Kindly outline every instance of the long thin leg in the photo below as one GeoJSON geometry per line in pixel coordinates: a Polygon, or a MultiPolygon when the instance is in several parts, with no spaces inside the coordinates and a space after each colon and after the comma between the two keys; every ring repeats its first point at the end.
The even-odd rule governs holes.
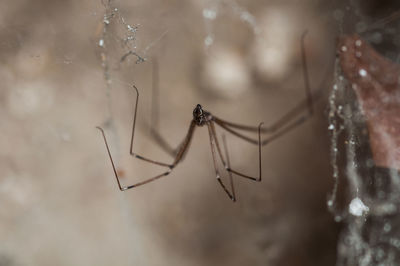
{"type": "Polygon", "coordinates": [[[133,152],[133,144],[135,128],[139,94],[137,87],[132,85],[136,92],[136,99],[133,118],[132,131],[130,149],[130,155],[134,156],[134,157],[145,161],[151,163],[169,168],[169,170],[161,174],[154,177],[138,183],[131,186],[126,187],[122,187],[120,183],[119,179],[109,148],[103,129],[99,127],[97,127],[102,133],[107,150],[114,172],[119,187],[121,191],[123,191],[135,187],[148,183],[157,179],[163,176],[168,175],[171,171],[179,162],[182,158],[190,142],[191,138],[193,134],[195,124],[193,120],[191,123],[188,132],[182,143],[179,147],[179,151],[177,154],[173,163],[169,164],[153,160],[142,156],[138,154],[133,152]]]}
{"type": "Polygon", "coordinates": [[[214,122],[223,128],[227,131],[236,136],[240,138],[253,144],[258,144],[257,140],[254,139],[244,135],[243,134],[236,131],[230,128],[226,123],[219,119],[214,119],[214,122]]]}
{"type": "Polygon", "coordinates": [[[159,87],[159,65],[157,59],[154,58],[152,61],[152,102],[150,130],[150,134],[163,150],[172,156],[176,156],[175,155],[179,147],[179,146],[174,150],[167,142],[159,133],[159,113],[160,107],[159,94],[160,96],[159,87]]]}
{"type": "MultiPolygon", "coordinates": [[[[273,133],[280,129],[283,126],[288,123],[296,116],[305,108],[307,108],[309,100],[307,99],[302,101],[296,106],[283,116],[277,121],[275,123],[268,127],[262,129],[261,132],[263,134],[269,133],[273,133]]],[[[223,125],[227,127],[235,128],[240,130],[247,131],[255,132],[258,131],[258,127],[249,126],[245,125],[242,125],[230,122],[214,116],[213,118],[216,123],[222,126],[223,125]]],[[[317,91],[313,96],[314,100],[318,98],[322,95],[322,90],[317,91]]],[[[323,88],[322,85],[321,88],[323,88]]],[[[310,114],[312,113],[307,113],[310,114]]]]}
{"type": "MultiPolygon", "coordinates": [[[[230,161],[229,154],[226,142],[226,138],[224,134],[223,133],[222,137],[224,149],[226,158],[227,165],[230,169],[230,161]]],[[[236,197],[234,185],[233,181],[232,172],[228,172],[229,174],[229,179],[230,181],[232,194],[234,201],[236,201],[236,197]]]]}
{"type": "Polygon", "coordinates": [[[163,176],[165,176],[169,174],[172,170],[172,168],[168,169],[168,171],[146,180],[142,182],[140,182],[130,186],[121,186],[121,183],[120,183],[118,174],[113,160],[110,151],[105,135],[104,131],[101,127],[97,127],[101,132],[104,140],[109,158],[110,159],[117,183],[120,190],[123,191],[148,183],[157,179],[163,176]]]}
{"type": "Polygon", "coordinates": [[[215,129],[213,122],[211,122],[207,125],[209,126],[209,131],[212,136],[212,139],[214,139],[214,143],[217,148],[218,153],[223,164],[225,168],[228,172],[231,172],[237,175],[254,181],[261,181],[262,172],[261,165],[261,128],[263,124],[264,123],[260,123],[258,127],[259,130],[258,135],[259,156],[259,177],[257,178],[246,175],[230,168],[230,167],[225,161],[222,155],[215,129]]]}
{"type": "MultiPolygon", "coordinates": [[[[305,122],[310,116],[309,112],[288,125],[286,125],[282,128],[279,129],[279,131],[273,134],[267,138],[261,141],[261,146],[264,146],[283,135],[289,132],[293,129],[305,122]]],[[[232,129],[228,126],[226,124],[222,123],[219,121],[215,120],[215,124],[216,123],[227,131],[236,136],[250,143],[254,144],[258,144],[258,140],[256,139],[251,138],[240,133],[232,129]]]]}
{"type": "Polygon", "coordinates": [[[184,157],[189,146],[191,142],[192,137],[194,132],[195,127],[196,129],[196,124],[194,120],[192,120],[187,134],[186,136],[180,145],[180,146],[176,154],[175,160],[174,161],[171,167],[174,168],[184,157]]]}
{"type": "Polygon", "coordinates": [[[181,145],[173,163],[169,165],[148,159],[145,158],[138,155],[135,155],[136,158],[144,160],[144,161],[159,165],[168,167],[169,169],[167,171],[148,179],[129,186],[121,186],[118,175],[108,144],[104,131],[101,127],[96,127],[101,131],[106,147],[112,166],[119,189],[123,191],[146,184],[155,180],[161,177],[169,175],[178,163],[180,162],[188,148],[194,131],[195,125],[194,121],[192,121],[189,128],[188,132],[183,142],[183,145],[181,145]]]}
{"type": "Polygon", "coordinates": [[[136,158],[143,160],[150,163],[170,168],[167,171],[141,182],[135,184],[130,186],[121,186],[118,174],[116,170],[114,162],[112,158],[108,143],[106,139],[104,131],[101,127],[96,127],[101,131],[106,147],[113,169],[118,185],[119,189],[122,191],[135,187],[146,184],[155,180],[161,177],[169,174],[173,169],[182,159],[191,141],[195,126],[195,122],[193,120],[191,123],[188,132],[185,137],[178,149],[178,151],[172,164],[168,164],[150,159],[144,157],[138,154],[133,152],[133,144],[134,134],[136,122],[136,118],[138,102],[139,94],[138,90],[135,85],[133,87],[136,92],[136,101],[134,111],[132,129],[131,141],[130,150],[130,154],[136,158]]]}
{"type": "MultiPolygon", "coordinates": [[[[308,70],[305,51],[304,42],[305,37],[307,33],[307,31],[302,34],[301,40],[303,72],[303,75],[306,93],[307,98],[301,102],[291,110],[287,113],[271,126],[261,130],[262,133],[274,133],[271,136],[261,142],[262,147],[267,144],[285,134],[300,125],[306,121],[312,116],[313,112],[313,98],[315,99],[319,98],[322,93],[322,86],[325,82],[326,77],[325,77],[318,90],[313,96],[310,89],[310,84],[308,74],[308,70]],[[293,121],[292,119],[298,116],[299,112],[305,108],[309,109],[307,113],[293,121]]],[[[213,119],[217,124],[229,132],[238,137],[253,144],[257,144],[259,142],[257,140],[246,136],[232,129],[233,128],[246,131],[255,131],[259,128],[250,126],[242,125],[226,121],[214,116],[213,119]]]]}
{"type": "Polygon", "coordinates": [[[133,118],[134,116],[132,127],[131,141],[130,148],[130,155],[131,155],[139,159],[155,164],[162,166],[169,167],[171,167],[171,165],[146,158],[140,155],[133,152],[133,144],[135,128],[136,123],[136,119],[138,104],[139,93],[137,88],[134,84],[133,87],[136,91],[136,100],[133,118]]]}
{"type": "Polygon", "coordinates": [[[152,63],[152,107],[151,116],[150,129],[150,133],[153,138],[164,151],[172,156],[175,156],[179,149],[182,144],[178,145],[178,147],[174,149],[159,133],[159,109],[160,103],[159,98],[160,100],[159,81],[159,65],[157,60],[153,58],[152,63]]]}
{"type": "MultiPolygon", "coordinates": [[[[325,77],[319,87],[318,91],[315,92],[314,95],[311,93],[306,54],[305,51],[304,41],[307,31],[305,31],[301,37],[301,47],[302,61],[303,79],[305,87],[306,99],[302,101],[296,106],[280,118],[274,123],[270,126],[266,127],[261,130],[262,133],[274,133],[292,121],[304,108],[308,108],[308,114],[307,118],[313,114],[313,99],[315,100],[319,98],[322,94],[322,86],[325,82],[325,77]]],[[[226,121],[217,117],[214,117],[214,121],[221,125],[226,129],[224,126],[246,131],[258,131],[258,127],[243,125],[226,121]]],[[[301,117],[298,121],[308,120],[301,117]]],[[[240,135],[244,139],[247,137],[240,135]]],[[[298,124],[298,122],[294,122],[293,124],[298,124]]],[[[249,141],[255,143],[255,142],[249,141]]]]}
{"type": "MultiPolygon", "coordinates": [[[[315,100],[319,99],[322,94],[323,86],[326,80],[327,74],[323,79],[317,90],[313,95],[311,92],[306,55],[304,41],[307,31],[305,31],[301,37],[301,48],[302,60],[303,80],[307,98],[301,102],[272,125],[273,126],[268,127],[274,132],[279,130],[290,122],[293,118],[297,116],[300,111],[307,107],[308,113],[299,118],[289,125],[282,131],[287,132],[296,127],[300,125],[313,115],[313,99],[315,100]],[[285,130],[289,128],[290,130],[285,130]]],[[[277,133],[273,139],[282,134],[277,133]]]]}
{"type": "MultiPolygon", "coordinates": [[[[160,162],[149,159],[142,156],[138,154],[133,152],[133,144],[136,121],[136,117],[138,104],[139,93],[137,87],[133,85],[134,90],[135,88],[136,94],[136,99],[133,118],[134,116],[132,127],[131,141],[130,148],[130,155],[131,155],[139,159],[162,166],[171,167],[169,168],[173,167],[173,165],[160,162]]],[[[195,126],[194,121],[192,121],[188,132],[186,136],[182,142],[177,148],[175,152],[171,155],[178,157],[180,151],[182,146],[185,146],[188,137],[190,138],[193,133],[194,127],[195,126]]],[[[182,158],[183,154],[179,156],[182,158]]]]}
{"type": "Polygon", "coordinates": [[[209,134],[211,149],[212,156],[213,160],[214,167],[216,174],[217,181],[218,181],[222,188],[226,193],[231,200],[234,201],[236,200],[232,193],[226,187],[221,179],[217,164],[215,148],[215,140],[214,140],[210,126],[208,126],[209,134]]]}

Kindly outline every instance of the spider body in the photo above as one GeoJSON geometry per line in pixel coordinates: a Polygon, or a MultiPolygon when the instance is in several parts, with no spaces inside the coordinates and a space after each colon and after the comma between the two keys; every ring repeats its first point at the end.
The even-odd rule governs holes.
{"type": "MultiPolygon", "coordinates": [[[[97,127],[101,132],[119,189],[123,191],[137,187],[151,182],[170,174],[175,167],[182,161],[186,154],[190,145],[196,126],[206,126],[208,130],[212,157],[217,181],[232,201],[236,201],[235,191],[232,178],[232,174],[253,181],[260,182],[262,177],[261,156],[261,147],[282,136],[298,126],[308,119],[313,114],[311,91],[310,93],[303,41],[305,34],[302,35],[302,50],[304,77],[307,99],[294,108],[267,128],[262,128],[263,122],[256,126],[250,126],[233,123],[220,118],[203,109],[203,107],[198,103],[193,110],[193,117],[191,121],[187,132],[183,140],[175,149],[168,145],[164,138],[160,135],[152,128],[152,135],[157,143],[175,159],[170,163],[161,162],[138,154],[133,151],[133,144],[139,93],[137,88],[133,85],[136,95],[136,101],[134,110],[130,149],[130,155],[136,158],[158,166],[167,167],[166,171],[145,180],[129,186],[125,186],[121,185],[118,172],[111,155],[104,131],[101,127],[97,127]],[[231,168],[228,151],[224,136],[222,136],[222,150],[217,134],[216,125],[247,142],[258,145],[258,176],[255,177],[242,173],[231,168]],[[230,190],[224,183],[221,178],[220,171],[217,161],[221,162],[223,166],[223,170],[227,172],[230,184],[230,190]],[[258,138],[251,138],[242,133],[243,131],[257,133],[258,138]],[[309,109],[305,115],[298,117],[299,112],[304,109],[309,109]],[[260,134],[268,134],[269,136],[262,140],[260,134]]],[[[153,73],[158,73],[158,71],[153,71],[153,73]]],[[[156,76],[153,80],[158,80],[156,76]]]]}
{"type": "Polygon", "coordinates": [[[202,126],[206,124],[208,122],[212,120],[212,115],[208,112],[204,110],[200,104],[197,104],[193,111],[193,119],[197,126],[202,126]]]}

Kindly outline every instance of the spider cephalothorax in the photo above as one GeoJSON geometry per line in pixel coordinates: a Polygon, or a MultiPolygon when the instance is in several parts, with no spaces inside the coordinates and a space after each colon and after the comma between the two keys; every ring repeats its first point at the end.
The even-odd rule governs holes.
{"type": "Polygon", "coordinates": [[[200,104],[197,104],[193,111],[193,118],[196,123],[198,126],[202,126],[209,120],[208,115],[209,117],[210,113],[204,110],[200,104]]]}

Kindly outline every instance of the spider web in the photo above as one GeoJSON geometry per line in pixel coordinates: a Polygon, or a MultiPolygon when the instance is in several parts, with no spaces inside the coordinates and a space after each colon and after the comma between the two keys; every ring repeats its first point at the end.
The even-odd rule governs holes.
{"type": "MultiPolygon", "coordinates": [[[[398,170],[394,169],[376,166],[372,158],[371,145],[364,115],[360,110],[360,105],[351,87],[357,86],[344,78],[337,59],[334,75],[334,83],[329,98],[329,124],[328,129],[331,135],[331,161],[334,183],[332,191],[328,198],[327,204],[328,208],[333,214],[337,222],[341,222],[344,226],[338,241],[338,254],[337,265],[397,265],[400,261],[400,240],[397,226],[398,222],[399,191],[400,191],[398,170]]],[[[398,55],[399,46],[395,41],[395,34],[399,28],[399,22],[395,20],[396,12],[384,19],[380,19],[370,25],[363,14],[360,6],[353,6],[355,15],[355,30],[394,61],[398,61],[398,55]],[[385,31],[383,27],[390,27],[392,31],[385,31]],[[390,26],[383,26],[388,22],[390,26]]],[[[394,102],[400,103],[400,99],[392,98],[394,102]]],[[[346,50],[346,47],[338,47],[338,49],[346,50]]],[[[373,69],[373,64],[366,69],[373,69]]],[[[373,111],[379,113],[379,108],[373,111]]],[[[389,148],[397,149],[394,145],[389,148]]],[[[342,15],[347,13],[339,11],[342,15]]],[[[366,74],[360,71],[360,75],[366,74]]],[[[342,19],[340,24],[344,25],[342,19]]]]}

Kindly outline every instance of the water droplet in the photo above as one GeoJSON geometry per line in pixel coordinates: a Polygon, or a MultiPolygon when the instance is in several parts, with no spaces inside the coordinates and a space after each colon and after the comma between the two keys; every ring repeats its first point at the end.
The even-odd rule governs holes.
{"type": "Polygon", "coordinates": [[[334,130],[335,128],[334,124],[330,124],[328,128],[328,130],[334,130]]]}
{"type": "Polygon", "coordinates": [[[364,204],[361,200],[361,199],[357,197],[353,199],[349,205],[349,211],[352,215],[357,216],[362,216],[364,212],[368,212],[369,211],[369,207],[364,204]]]}
{"type": "Polygon", "coordinates": [[[341,49],[342,52],[346,52],[347,51],[347,47],[346,46],[342,46],[341,49]]]}
{"type": "Polygon", "coordinates": [[[104,45],[104,40],[102,39],[100,39],[98,45],[101,47],[105,46],[104,45]]]}
{"type": "Polygon", "coordinates": [[[366,77],[367,75],[367,71],[364,69],[360,69],[359,71],[359,75],[363,77],[366,77]]]}
{"type": "Polygon", "coordinates": [[[362,41],[360,40],[356,40],[355,44],[358,48],[359,47],[362,45],[362,41]]]}

